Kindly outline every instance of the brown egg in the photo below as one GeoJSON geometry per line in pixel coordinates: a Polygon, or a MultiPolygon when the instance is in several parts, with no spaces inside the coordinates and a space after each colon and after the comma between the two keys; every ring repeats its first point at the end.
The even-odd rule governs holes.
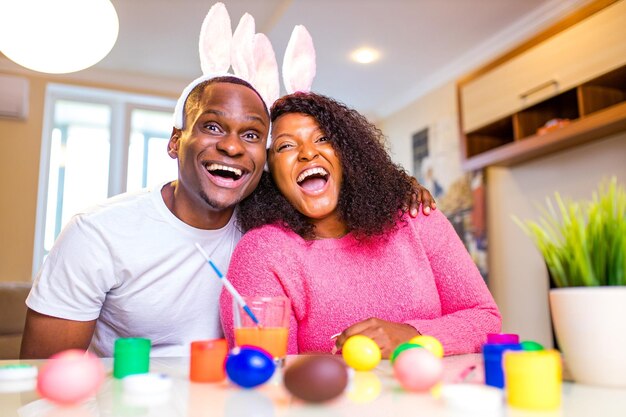
{"type": "Polygon", "coordinates": [[[308,402],[323,402],[335,398],[343,392],[348,382],[348,374],[346,365],[340,360],[328,355],[323,356],[308,356],[300,358],[286,369],[283,377],[285,386],[290,393],[296,397],[308,402]]]}

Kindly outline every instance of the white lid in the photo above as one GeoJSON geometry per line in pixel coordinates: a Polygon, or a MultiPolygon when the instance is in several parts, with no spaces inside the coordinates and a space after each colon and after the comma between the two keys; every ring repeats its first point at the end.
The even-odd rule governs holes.
{"type": "Polygon", "coordinates": [[[36,378],[29,378],[27,379],[21,379],[13,381],[0,380],[0,394],[5,393],[13,393],[31,391],[35,390],[37,382],[36,378]]]}
{"type": "Polygon", "coordinates": [[[441,395],[448,407],[458,410],[469,412],[479,413],[485,415],[491,415],[490,413],[498,412],[503,408],[504,402],[503,390],[494,387],[478,384],[449,384],[442,387],[441,395]]]}
{"type": "Polygon", "coordinates": [[[13,381],[27,379],[33,379],[37,377],[38,371],[37,367],[31,365],[21,364],[12,364],[8,365],[4,365],[0,366],[0,381],[13,381]]]}
{"type": "Polygon", "coordinates": [[[170,390],[172,386],[172,381],[170,377],[164,374],[150,373],[145,373],[143,374],[136,374],[127,376],[122,379],[124,390],[129,393],[138,394],[153,394],[162,393],[170,390]]]}

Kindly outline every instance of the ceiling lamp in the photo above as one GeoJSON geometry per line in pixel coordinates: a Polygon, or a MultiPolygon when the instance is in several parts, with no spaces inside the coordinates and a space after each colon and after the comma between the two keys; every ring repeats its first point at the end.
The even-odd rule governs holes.
{"type": "Polygon", "coordinates": [[[7,57],[18,64],[32,70],[48,73],[66,73],[78,71],[96,64],[110,52],[118,36],[119,22],[115,9],[110,0],[20,0],[4,3],[0,19],[0,51],[7,57]]]}
{"type": "Polygon", "coordinates": [[[372,63],[380,58],[380,53],[378,50],[368,47],[362,47],[353,51],[350,55],[351,59],[357,63],[366,64],[372,63]]]}

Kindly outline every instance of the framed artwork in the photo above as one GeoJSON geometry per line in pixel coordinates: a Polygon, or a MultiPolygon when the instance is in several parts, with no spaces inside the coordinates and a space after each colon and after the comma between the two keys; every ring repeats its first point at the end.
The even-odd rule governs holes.
{"type": "Polygon", "coordinates": [[[442,211],[450,221],[472,257],[485,281],[488,281],[488,268],[487,249],[485,184],[482,170],[463,172],[460,165],[460,157],[458,151],[458,142],[449,141],[453,146],[444,145],[448,139],[445,135],[452,136],[448,129],[432,129],[426,128],[412,134],[413,162],[413,176],[430,191],[437,201],[438,209],[442,211]]]}

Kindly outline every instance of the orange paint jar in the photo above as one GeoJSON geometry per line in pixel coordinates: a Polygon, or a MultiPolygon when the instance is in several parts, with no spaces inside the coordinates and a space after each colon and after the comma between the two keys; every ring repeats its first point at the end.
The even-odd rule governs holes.
{"type": "Polygon", "coordinates": [[[195,341],[191,343],[190,368],[190,372],[189,377],[192,382],[219,382],[224,380],[226,376],[224,366],[228,350],[228,346],[225,339],[215,339],[209,340],[195,341]]]}

